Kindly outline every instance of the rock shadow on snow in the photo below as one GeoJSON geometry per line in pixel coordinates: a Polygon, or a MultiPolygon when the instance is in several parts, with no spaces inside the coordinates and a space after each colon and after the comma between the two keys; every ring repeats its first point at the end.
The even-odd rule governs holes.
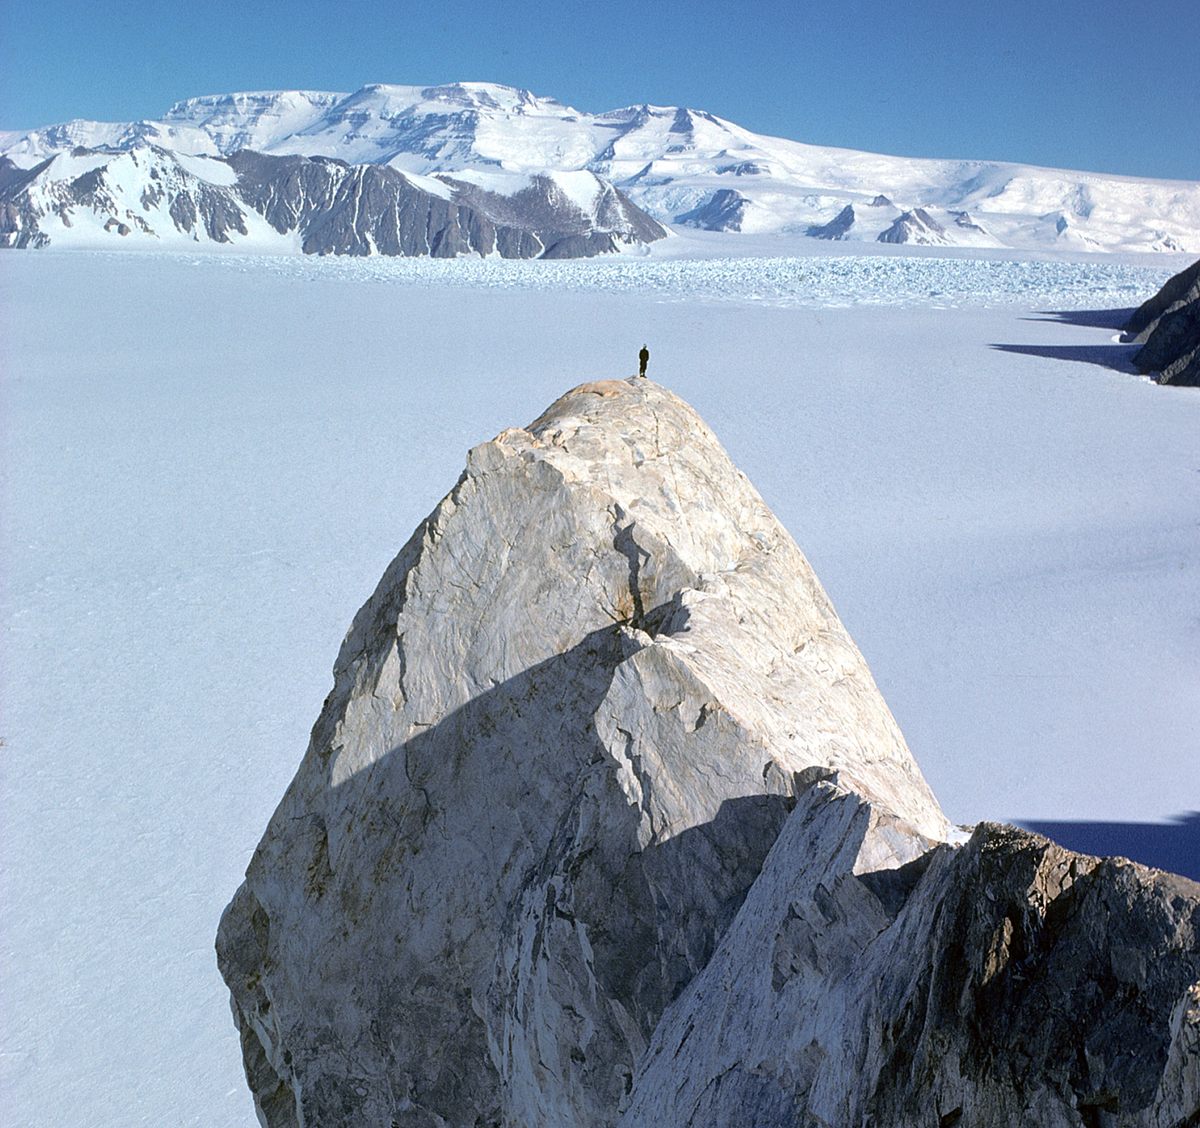
{"type": "Polygon", "coordinates": [[[1021,320],[1049,322],[1087,328],[1099,328],[1117,330],[1123,330],[1135,310],[1131,308],[1080,310],[1036,310],[1036,316],[1026,317],[1021,320]]]}
{"type": "MultiPolygon", "coordinates": [[[[1090,345],[1065,345],[994,343],[990,346],[997,351],[1094,365],[1127,374],[1138,374],[1132,358],[1137,349],[1125,343],[1115,343],[1111,341],[1090,345]]],[[[1127,308],[1117,309],[1058,310],[1042,310],[1021,320],[1058,324],[1082,328],[1103,329],[1115,331],[1123,329],[1133,311],[1127,308]]]]}
{"type": "Polygon", "coordinates": [[[994,343],[990,347],[995,350],[1013,354],[1038,357],[1089,364],[1132,375],[1138,374],[1131,360],[1136,348],[1120,344],[1097,345],[1060,345],[1006,344],[994,343]]]}
{"type": "Polygon", "coordinates": [[[1200,810],[1176,817],[1168,823],[1105,822],[1095,821],[1021,821],[1018,825],[1048,838],[1066,848],[1084,854],[1101,857],[1122,857],[1156,869],[1179,875],[1200,883],[1200,810]]]}

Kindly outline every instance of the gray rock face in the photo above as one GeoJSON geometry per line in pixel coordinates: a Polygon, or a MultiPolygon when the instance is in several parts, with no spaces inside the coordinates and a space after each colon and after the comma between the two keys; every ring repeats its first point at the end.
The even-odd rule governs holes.
{"type": "Polygon", "coordinates": [[[713,193],[710,197],[697,207],[677,215],[674,220],[681,225],[714,231],[740,231],[747,208],[750,202],[745,196],[733,189],[720,189],[713,193]]]}
{"type": "Polygon", "coordinates": [[[487,215],[417,188],[403,175],[390,167],[374,165],[353,166],[327,158],[271,157],[243,150],[227,160],[238,175],[238,192],[279,232],[300,231],[303,251],[310,254],[383,255],[449,257],[470,253],[487,255],[499,249],[507,257],[536,257],[543,245],[527,229],[495,224],[487,215]]]}
{"type": "Polygon", "coordinates": [[[762,176],[772,174],[770,165],[762,161],[742,161],[716,167],[715,172],[720,175],[749,176],[762,176]]]}
{"type": "Polygon", "coordinates": [[[937,245],[946,244],[951,241],[946,237],[945,229],[922,208],[917,208],[903,213],[886,229],[878,235],[877,241],[885,243],[898,244],[910,243],[920,245],[937,245]]]}
{"type": "Polygon", "coordinates": [[[446,179],[456,188],[456,198],[486,215],[494,222],[536,239],[542,257],[553,258],[585,257],[617,250],[620,246],[652,242],[665,237],[667,233],[663,226],[636,207],[608,182],[598,181],[598,192],[587,214],[565,195],[553,179],[546,176],[534,176],[529,186],[510,196],[504,196],[465,182],[446,179]]]}
{"type": "Polygon", "coordinates": [[[943,845],[898,867],[893,859],[903,826],[833,782],[818,782],[802,797],[710,963],[660,1021],[635,1081],[622,1126],[750,1124],[765,1128],[805,1125],[970,1125],[984,1128],[1194,1124],[1200,1094],[1200,885],[1122,861],[1084,858],[1015,828],[983,824],[961,849],[943,845]]]}
{"type": "Polygon", "coordinates": [[[1133,358],[1134,365],[1143,373],[1154,373],[1158,383],[1200,387],[1200,259],[1194,264],[1170,279],[1159,292],[1136,310],[1125,328],[1127,338],[1144,344],[1133,358]]]}
{"type": "Polygon", "coordinates": [[[27,187],[50,162],[44,162],[28,170],[20,168],[6,157],[0,157],[0,247],[21,248],[46,246],[50,240],[38,227],[39,212],[31,204],[26,192],[27,187]]]}
{"type": "Polygon", "coordinates": [[[471,450],[464,475],[400,552],[347,634],[310,746],[221,922],[217,944],[257,1110],[267,1128],[374,1124],[402,1126],[812,1125],[1129,1125],[1180,1128],[1200,1105],[1200,887],[1135,866],[1074,856],[1028,833],[986,825],[960,848],[857,652],[800,552],[692,409],[656,384],[639,379],[582,385],[533,422],[471,450]]]}
{"type": "Polygon", "coordinates": [[[611,1124],[662,1011],[707,962],[792,806],[796,772],[834,767],[933,840],[949,830],[865,667],[800,552],[695,413],[668,392],[640,380],[587,385],[564,397],[527,430],[510,430],[471,452],[464,477],[404,548],[351,628],[335,670],[335,684],[300,770],[271,822],[218,934],[219,965],[231,989],[254,1097],[267,1124],[611,1124]]]}
{"type": "Polygon", "coordinates": [[[953,212],[956,226],[966,230],[974,231],[983,234],[987,233],[985,229],[976,222],[967,211],[953,212]]]}
{"type": "Polygon", "coordinates": [[[855,213],[852,205],[846,205],[833,220],[825,224],[811,226],[806,229],[805,234],[810,237],[832,240],[840,240],[845,238],[855,223],[855,213]]]}

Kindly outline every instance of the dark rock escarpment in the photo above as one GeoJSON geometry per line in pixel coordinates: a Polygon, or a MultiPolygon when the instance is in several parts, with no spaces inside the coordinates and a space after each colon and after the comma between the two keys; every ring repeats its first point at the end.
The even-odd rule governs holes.
{"type": "Polygon", "coordinates": [[[962,847],[940,846],[904,867],[879,870],[870,857],[875,838],[888,829],[871,807],[833,783],[821,782],[802,796],[716,954],[660,1023],[639,1072],[622,1125],[884,1125],[1060,1126],[1139,1125],[1184,1128],[1200,1108],[1200,885],[1119,860],[1088,859],[1013,827],[982,824],[962,847]]]}
{"type": "Polygon", "coordinates": [[[855,213],[852,205],[846,205],[832,220],[825,224],[809,226],[804,233],[809,237],[836,240],[844,239],[855,223],[855,213]]]}
{"type": "Polygon", "coordinates": [[[732,189],[719,189],[698,206],[676,216],[674,221],[682,225],[713,231],[740,231],[744,220],[746,211],[750,204],[750,200],[739,192],[732,189]]]}
{"type": "Polygon", "coordinates": [[[1200,259],[1191,266],[1169,279],[1159,292],[1137,309],[1125,327],[1127,338],[1144,346],[1133,356],[1133,362],[1140,372],[1154,374],[1158,383],[1200,387],[1200,259]]]}
{"type": "Polygon", "coordinates": [[[1128,864],[1084,858],[1014,829],[982,825],[966,845],[939,809],[859,655],[799,550],[690,407],[647,380],[586,384],[561,398],[538,420],[472,450],[465,474],[399,554],[350,628],[308,750],[221,922],[217,943],[257,1110],[267,1128],[352,1126],[784,1126],[1095,1124],[1180,1128],[1200,1096],[1200,886],[1128,864]]]}
{"type": "Polygon", "coordinates": [[[427,256],[445,258],[470,253],[485,255],[498,251],[504,257],[535,257],[544,247],[531,230],[493,221],[486,213],[422,191],[396,170],[382,165],[357,165],[322,157],[272,156],[241,150],[227,159],[238,176],[238,192],[281,233],[296,231],[302,234],[302,250],[308,254],[427,256]]]}

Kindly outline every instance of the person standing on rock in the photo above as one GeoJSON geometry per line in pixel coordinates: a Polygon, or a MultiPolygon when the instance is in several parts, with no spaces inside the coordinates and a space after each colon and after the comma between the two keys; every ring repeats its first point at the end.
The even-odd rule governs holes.
{"type": "Polygon", "coordinates": [[[650,354],[647,346],[644,343],[638,355],[639,363],[639,377],[645,378],[649,358],[650,354]]]}

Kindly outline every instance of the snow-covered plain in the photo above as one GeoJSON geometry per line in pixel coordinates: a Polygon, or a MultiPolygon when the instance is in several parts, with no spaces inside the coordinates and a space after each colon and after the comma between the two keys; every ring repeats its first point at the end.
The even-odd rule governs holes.
{"type": "Polygon", "coordinates": [[[233,1027],[211,949],[218,918],[305,746],[344,629],[410,531],[457,478],[468,446],[535,415],[574,382],[631,374],[642,341],[652,348],[650,374],[694,403],[805,550],[868,661],[934,790],[951,818],[1151,820],[1200,805],[1196,717],[1200,711],[1200,396],[1122,372],[1112,332],[1041,313],[1135,305],[1182,264],[887,256],[756,260],[485,264],[42,252],[0,259],[0,349],[3,815],[3,1032],[0,1071],[5,1123],[88,1128],[254,1125],[233,1027]],[[1118,369],[1078,361],[1111,354],[1118,369]]]}

